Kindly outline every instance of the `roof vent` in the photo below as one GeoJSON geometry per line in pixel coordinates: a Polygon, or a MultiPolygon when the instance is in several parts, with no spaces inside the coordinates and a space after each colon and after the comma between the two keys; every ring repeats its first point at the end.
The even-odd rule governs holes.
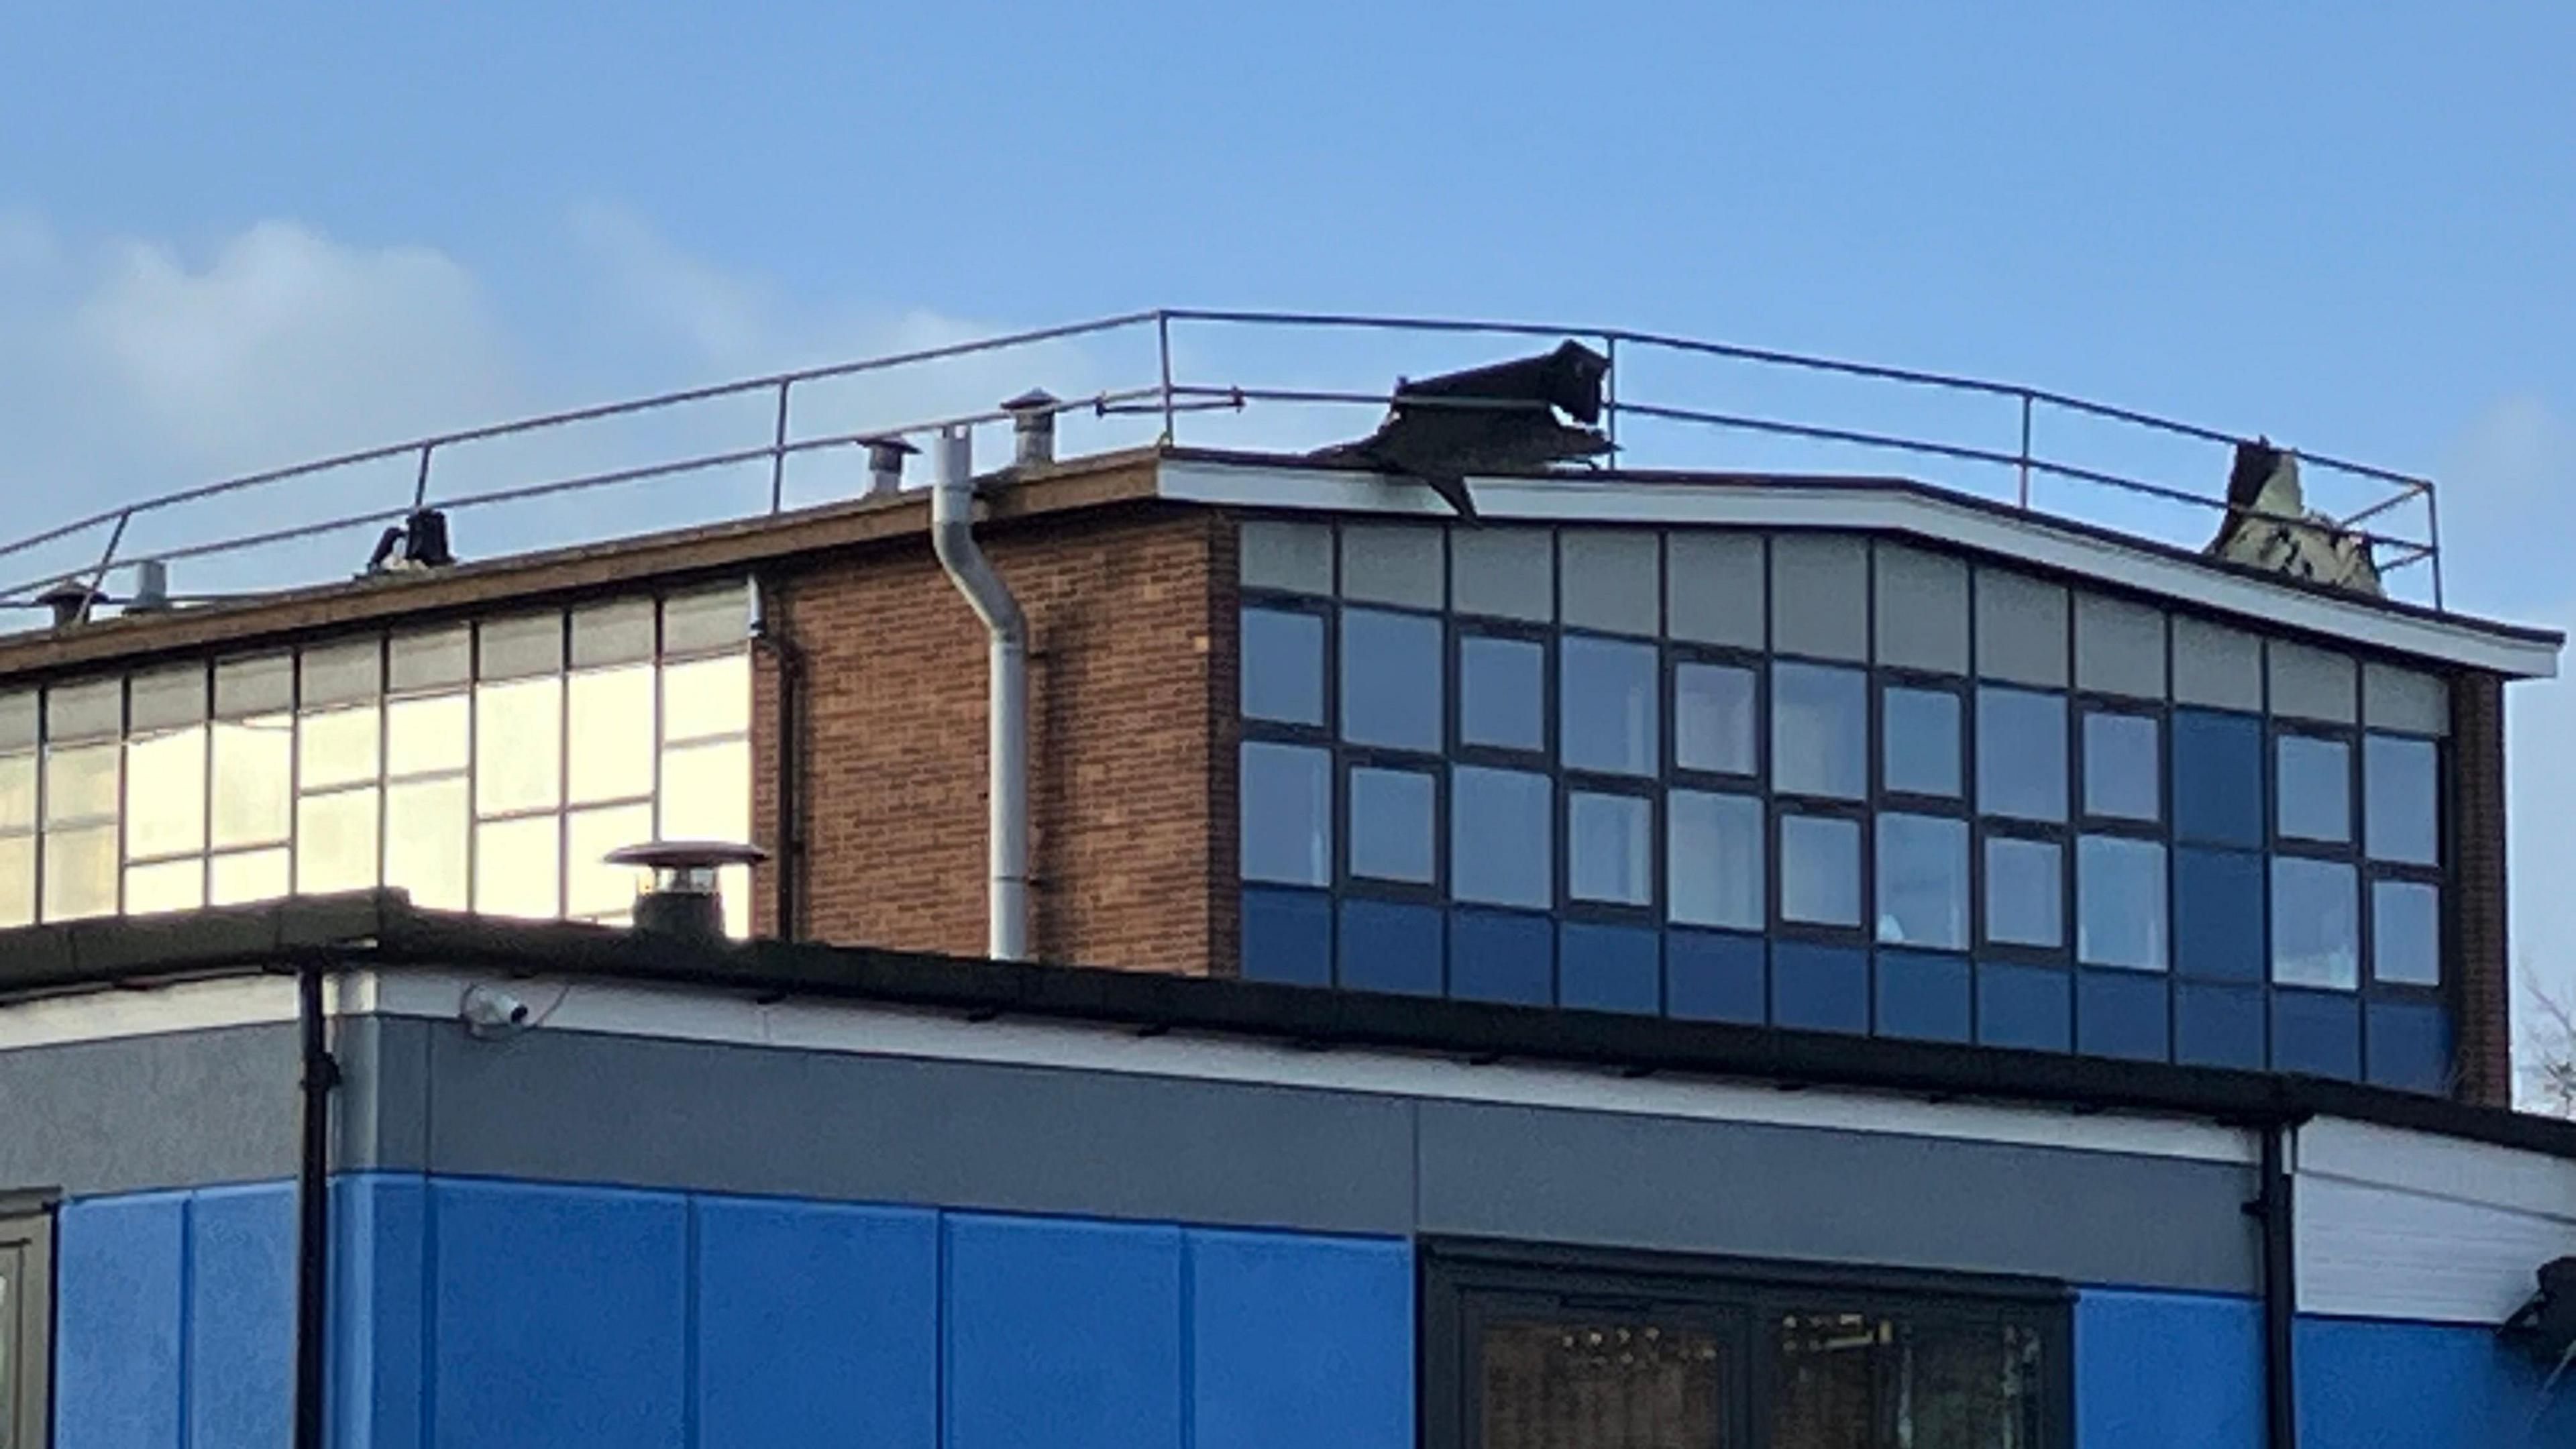
{"type": "Polygon", "coordinates": [[[38,594],[35,602],[48,608],[51,612],[53,626],[59,628],[85,622],[93,605],[104,600],[105,594],[78,580],[67,579],[38,594]]]}
{"type": "Polygon", "coordinates": [[[901,490],[906,458],[920,451],[900,436],[888,435],[865,440],[868,463],[867,497],[890,497],[901,490]]]}
{"type": "Polygon", "coordinates": [[[609,852],[604,858],[607,863],[643,867],[652,873],[651,885],[637,896],[633,913],[634,928],[639,934],[710,943],[725,940],[719,874],[722,867],[755,864],[767,859],[767,852],[749,844],[711,841],[664,841],[626,846],[609,852]]]}
{"type": "Polygon", "coordinates": [[[1012,419],[1015,443],[1013,466],[1018,469],[1043,467],[1053,463],[1055,456],[1055,422],[1061,400],[1041,389],[1034,389],[999,405],[1012,419]]]}
{"type": "Polygon", "coordinates": [[[167,563],[157,559],[147,559],[136,562],[134,591],[123,607],[127,613],[159,613],[169,611],[172,606],[169,595],[167,563]]]}

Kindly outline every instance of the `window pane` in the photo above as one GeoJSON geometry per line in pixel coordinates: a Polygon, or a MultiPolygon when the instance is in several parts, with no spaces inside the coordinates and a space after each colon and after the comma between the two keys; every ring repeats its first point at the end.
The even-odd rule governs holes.
{"type": "Polygon", "coordinates": [[[1349,777],[1350,873],[1379,879],[1430,884],[1435,880],[1435,827],[1434,780],[1426,773],[1355,767],[1349,777]]]}
{"type": "Polygon", "coordinates": [[[738,648],[748,636],[751,602],[749,590],[745,584],[734,584],[667,599],[663,603],[662,648],[665,656],[738,648]]]}
{"type": "Polygon", "coordinates": [[[1324,723],[1323,619],[1316,614],[1247,607],[1241,611],[1240,709],[1247,718],[1320,726],[1324,723]]]}
{"type": "Polygon", "coordinates": [[[293,707],[294,656],[279,654],[261,657],[226,660],[214,667],[214,706],[217,717],[235,719],[285,712],[293,707]]]}
{"type": "Polygon", "coordinates": [[[478,687],[476,694],[475,747],[475,800],[478,814],[489,815],[552,807],[560,803],[564,742],[561,732],[561,677],[546,676],[478,687]]]}
{"type": "Polygon", "coordinates": [[[2087,964],[2162,971],[2167,967],[2167,882],[2164,847],[2158,842],[2119,837],[2085,836],[2078,842],[2078,955],[2087,964]]]}
{"type": "Polygon", "coordinates": [[[2042,1403],[2045,1387],[2039,1336],[2029,1328],[1989,1322],[1915,1323],[1857,1314],[1786,1315],[1780,1320],[1771,1442],[1778,1449],[1869,1449],[1882,1445],[1938,1449],[2024,1449],[2044,1443],[2042,1403]]]}
{"type": "Polygon", "coordinates": [[[127,728],[133,734],[202,722],[206,718],[208,706],[208,675],[205,665],[197,664],[135,675],[130,682],[127,728]]]}
{"type": "Polygon", "coordinates": [[[209,899],[211,905],[221,906],[275,899],[289,894],[291,869],[289,851],[284,847],[217,856],[210,862],[209,899]]]}
{"type": "Polygon", "coordinates": [[[2278,855],[2272,861],[2272,977],[2278,983],[2351,989],[2358,981],[2358,930],[2355,871],[2346,864],[2278,855]]]}
{"type": "Polygon", "coordinates": [[[1570,1321],[1496,1322],[1483,1329],[1478,1346],[1480,1449],[1716,1449],[1726,1413],[1719,1345],[1705,1330],[1640,1323],[1570,1321]]]}
{"type": "Polygon", "coordinates": [[[1560,643],[1560,752],[1566,768],[1651,776],[1658,770],[1657,650],[1650,645],[1568,635],[1560,643]]]}
{"type": "Polygon", "coordinates": [[[1985,814],[2043,821],[2064,820],[2067,802],[2066,714],[2064,697],[1989,686],[1978,691],[1978,805],[1985,814]]]}
{"type": "Polygon", "coordinates": [[[2440,982],[2440,923],[2438,887],[2420,882],[2383,880],[2372,885],[2372,947],[2374,980],[2389,984],[2432,986],[2440,982]]]}
{"type": "Polygon", "coordinates": [[[291,785],[293,725],[289,716],[275,715],[248,720],[221,722],[214,727],[212,844],[222,847],[286,841],[293,811],[291,785]]]}
{"type": "Polygon", "coordinates": [[[634,866],[610,865],[601,858],[613,850],[652,839],[652,805],[640,803],[573,812],[566,817],[566,915],[591,919],[630,913],[643,874],[634,866]]]}
{"type": "Polygon", "coordinates": [[[193,727],[177,732],[129,741],[126,840],[127,859],[146,859],[204,849],[206,830],[206,739],[203,727],[193,727]]]}
{"type": "Polygon", "coordinates": [[[2350,750],[2343,742],[2285,733],[2276,742],[2279,832],[2285,837],[2341,843],[2351,839],[2350,750]]]}
{"type": "Polygon", "coordinates": [[[482,823],[476,826],[474,908],[478,913],[545,919],[559,913],[559,818],[543,816],[482,823]]]}
{"type": "Polygon", "coordinates": [[[300,787],[307,790],[372,781],[378,777],[379,709],[373,704],[304,715],[298,720],[300,787]]]}
{"type": "Polygon", "coordinates": [[[1683,662],[1674,669],[1674,755],[1678,768],[1749,776],[1757,772],[1755,674],[1748,668],[1683,662]]]}
{"type": "Polygon", "coordinates": [[[1865,794],[1866,740],[1865,676],[1859,671],[1795,663],[1775,663],[1772,668],[1772,764],[1775,788],[1788,792],[1856,799],[1865,794]]]}
{"type": "Polygon", "coordinates": [[[196,909],[204,904],[206,862],[198,858],[189,858],[126,868],[124,879],[124,912],[129,915],[144,915],[196,909]]]}
{"type": "Polygon", "coordinates": [[[0,757],[0,831],[18,831],[31,829],[37,824],[37,757],[31,752],[0,757]]]}
{"type": "Polygon", "coordinates": [[[1240,873],[1244,879],[1319,886],[1330,883],[1330,755],[1321,749],[1247,740],[1240,751],[1240,873]]]}
{"type": "Polygon", "coordinates": [[[1887,813],[1877,820],[1878,909],[1877,938],[1884,943],[1943,949],[1964,949],[1968,943],[1968,835],[1966,823],[1956,819],[1887,813]]]}
{"type": "Polygon", "coordinates": [[[1342,611],[1341,718],[1343,736],[1354,742],[1435,752],[1442,746],[1442,627],[1438,619],[1353,608],[1342,611]]]}
{"type": "Polygon", "coordinates": [[[307,796],[298,801],[295,849],[296,890],[307,895],[373,888],[378,880],[378,791],[371,786],[333,793],[307,796]]]}
{"type": "Polygon", "coordinates": [[[553,613],[483,621],[479,631],[479,679],[498,680],[561,672],[563,665],[564,629],[562,615],[553,613]]]}
{"type": "Polygon", "coordinates": [[[663,666],[663,734],[665,743],[747,733],[750,724],[750,672],[748,655],[737,653],[663,666]]]}
{"type": "Polygon", "coordinates": [[[652,660],[655,643],[654,601],[647,597],[591,606],[573,611],[571,633],[571,663],[578,668],[652,660]]]}
{"type": "MultiPolygon", "coordinates": [[[[415,906],[459,911],[467,906],[468,802],[466,782],[460,777],[392,784],[385,790],[385,885],[409,891],[415,906]]],[[[316,889],[308,878],[305,889],[316,889]]]]}
{"type": "Polygon", "coordinates": [[[1643,906],[1652,903],[1652,811],[1650,802],[1641,797],[1575,791],[1568,801],[1569,895],[1581,900],[1643,906]]]}
{"type": "Polygon", "coordinates": [[[371,701],[382,691],[382,648],[380,640],[371,638],[344,644],[305,649],[300,656],[301,684],[300,701],[306,707],[336,703],[371,701]]]}
{"type": "Polygon", "coordinates": [[[2243,715],[2180,709],[2172,714],[2173,825],[2178,838],[2205,843],[2254,847],[2264,843],[2265,794],[2261,721],[2243,715]]]}
{"type": "Polygon", "coordinates": [[[1762,802],[1756,797],[1676,790],[1668,797],[1667,892],[1670,918],[1676,922],[1759,931],[1764,926],[1765,855],[1762,802]]]}
{"type": "Polygon", "coordinates": [[[650,796],[653,788],[653,670],[648,664],[621,668],[573,674],[567,682],[568,738],[572,743],[567,758],[569,798],[577,803],[650,796]]]}
{"type": "Polygon", "coordinates": [[[463,694],[390,701],[385,709],[385,743],[386,773],[390,777],[463,769],[469,758],[469,705],[463,694]]]}
{"type": "Polygon", "coordinates": [[[746,842],[751,835],[749,741],[738,739],[664,750],[661,764],[660,839],[746,842]]]}
{"type": "Polygon", "coordinates": [[[119,747],[113,743],[48,749],[45,759],[45,819],[48,825],[113,817],[117,811],[119,747]]]}
{"type": "Polygon", "coordinates": [[[1832,817],[1785,815],[1779,821],[1779,868],[1782,918],[1812,924],[1855,927],[1861,924],[1858,822],[1832,817]]]}
{"type": "Polygon", "coordinates": [[[26,926],[36,920],[35,882],[37,843],[33,836],[0,837],[0,928],[26,926]]]}
{"type": "Polygon", "coordinates": [[[2153,716],[2098,712],[2086,714],[2083,721],[2084,813],[2097,817],[2154,821],[2161,817],[2162,772],[2159,724],[2153,716]]]}
{"type": "Polygon", "coordinates": [[[2054,948],[2063,944],[2063,876],[2060,847],[2053,842],[1989,836],[1985,851],[1986,938],[1992,942],[2054,948]]]}
{"type": "Polygon", "coordinates": [[[1883,692],[1883,785],[1890,791],[1954,798],[1961,794],[1960,698],[1945,691],[1890,687],[1883,692]]]}
{"type": "Polygon", "coordinates": [[[109,915],[117,910],[117,835],[113,824],[47,832],[43,844],[43,918],[50,921],[109,915]]]}
{"type": "Polygon", "coordinates": [[[2364,741],[2365,813],[2369,854],[2375,859],[2430,865],[2438,860],[2437,747],[2429,740],[2373,735],[2364,741]]]}
{"type": "Polygon", "coordinates": [[[1544,749],[1544,647],[1533,641],[1463,634],[1459,641],[1459,733],[1463,744],[1536,752],[1544,749]]]}
{"type": "Polygon", "coordinates": [[[124,701],[123,685],[120,679],[113,678],[56,686],[45,691],[45,734],[48,741],[114,735],[123,729],[124,701]]]}
{"type": "Polygon", "coordinates": [[[1459,765],[1451,775],[1451,858],[1452,895],[1462,900],[1545,909],[1553,903],[1552,870],[1553,843],[1551,785],[1546,776],[1459,765]]]}
{"type": "Polygon", "coordinates": [[[464,684],[471,674],[471,634],[469,626],[459,625],[430,632],[392,637],[388,647],[389,668],[388,687],[398,690],[422,689],[464,684]]]}

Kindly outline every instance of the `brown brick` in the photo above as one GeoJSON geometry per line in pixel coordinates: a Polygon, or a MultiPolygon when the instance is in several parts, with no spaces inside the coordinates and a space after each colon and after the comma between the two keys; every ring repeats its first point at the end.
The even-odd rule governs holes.
{"type": "Polygon", "coordinates": [[[2456,1029],[2457,1096],[2469,1101],[2508,1107],[2512,1099],[2511,975],[2508,951],[2508,906],[2505,869],[2506,822],[2503,681],[2493,674],[2462,672],[2451,681],[2454,794],[2449,807],[2454,901],[2450,912],[2449,972],[2456,1029]]]}

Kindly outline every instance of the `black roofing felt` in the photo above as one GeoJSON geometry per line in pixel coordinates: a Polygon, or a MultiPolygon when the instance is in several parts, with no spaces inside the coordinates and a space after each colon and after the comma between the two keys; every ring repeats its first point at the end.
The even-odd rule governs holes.
{"type": "Polygon", "coordinates": [[[306,964],[377,970],[478,968],[517,974],[566,976],[780,999],[829,999],[959,1013],[973,1019],[1015,1017],[1262,1039],[1307,1047],[1426,1052],[1481,1062],[1575,1065],[1626,1072],[1887,1091],[1919,1096],[2189,1116],[2245,1127],[2339,1117],[2576,1159],[2576,1123],[2359,1084],[2306,1077],[1583,1011],[1382,995],[1216,978],[992,961],[855,947],[767,941],[702,944],[574,923],[499,920],[415,909],[401,892],[383,891],[144,918],[118,918],[0,931],[0,995],[16,998],[212,977],[288,972],[306,964]]]}

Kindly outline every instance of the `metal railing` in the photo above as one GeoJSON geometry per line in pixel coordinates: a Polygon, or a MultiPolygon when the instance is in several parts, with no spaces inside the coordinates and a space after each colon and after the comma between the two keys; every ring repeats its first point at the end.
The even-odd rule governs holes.
{"type": "MultiPolygon", "coordinates": [[[[2058,418],[2110,425],[2165,442],[2231,449],[2240,435],[2035,387],[1626,329],[1318,313],[1159,309],[760,376],[421,437],[206,483],[96,512],[0,545],[0,560],[21,559],[104,534],[99,551],[0,589],[0,606],[25,606],[68,584],[95,601],[120,565],[231,554],[398,521],[423,506],[450,513],[698,473],[767,465],[766,512],[786,510],[789,461],[891,438],[1004,422],[1013,415],[998,406],[804,434],[791,428],[794,401],[820,384],[1070,343],[1140,340],[1151,349],[1152,374],[1055,404],[1060,413],[1158,422],[1153,442],[1181,444],[1185,418],[1262,409],[1387,407],[1394,377],[1430,339],[1583,340],[1610,358],[1604,431],[1633,458],[1639,424],[1672,424],[1992,469],[2013,480],[2008,501],[2020,508],[2099,523],[2096,508],[2037,508],[2032,483],[2052,479],[2201,512],[2215,525],[2228,516],[2225,453],[2193,465],[2206,490],[2037,449],[2033,439],[2058,418]],[[1730,411],[1620,393],[1622,370],[1650,359],[1895,387],[1957,399],[2002,401],[2018,430],[1994,441],[1967,441],[1756,411],[1730,411]],[[764,394],[772,398],[765,437],[630,466],[580,469],[498,487],[440,494],[436,466],[469,445],[550,433],[764,394]],[[229,515],[244,497],[400,460],[412,462],[409,489],[371,505],[139,549],[128,542],[136,524],[221,500],[229,515]],[[1296,339],[1343,333],[1388,334],[1363,363],[1374,386],[1327,387],[1245,380],[1280,373],[1296,339]],[[1227,364],[1192,358],[1192,345],[1215,336],[1250,334],[1266,356],[1227,364]],[[1226,367],[1223,379],[1190,377],[1205,367],[1226,367]]],[[[2302,464],[2358,486],[2365,496],[2335,524],[2369,543],[2384,574],[2424,564],[2432,607],[2443,608],[2436,488],[2430,479],[2301,449],[2302,464]]],[[[1728,472],[1720,454],[1682,458],[1683,468],[1728,472]]]]}

